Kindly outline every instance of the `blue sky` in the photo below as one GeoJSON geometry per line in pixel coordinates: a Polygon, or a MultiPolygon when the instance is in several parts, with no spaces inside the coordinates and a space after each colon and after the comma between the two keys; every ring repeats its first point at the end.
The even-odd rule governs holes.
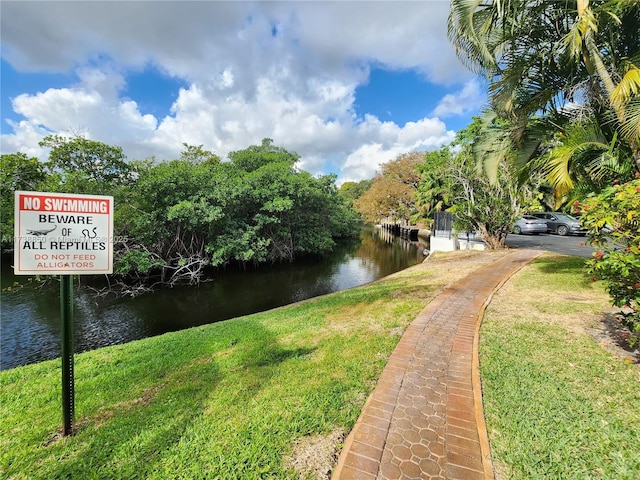
{"type": "Polygon", "coordinates": [[[336,173],[340,182],[373,177],[381,164],[409,151],[435,149],[446,143],[482,108],[485,96],[480,81],[463,68],[446,39],[446,21],[448,1],[395,2],[119,2],[1,2],[1,153],[20,151],[46,160],[48,152],[37,145],[44,134],[78,135],[122,147],[129,159],[147,158],[170,159],[178,157],[183,143],[202,146],[222,156],[270,137],[275,143],[301,154],[300,167],[315,174],[336,173]]]}
{"type": "Polygon", "coordinates": [[[356,89],[356,94],[355,108],[358,115],[363,116],[367,113],[375,115],[382,120],[390,120],[402,124],[429,116],[436,107],[442,97],[448,93],[447,88],[434,84],[429,84],[416,70],[406,70],[392,71],[381,69],[372,69],[367,82],[356,89]]]}

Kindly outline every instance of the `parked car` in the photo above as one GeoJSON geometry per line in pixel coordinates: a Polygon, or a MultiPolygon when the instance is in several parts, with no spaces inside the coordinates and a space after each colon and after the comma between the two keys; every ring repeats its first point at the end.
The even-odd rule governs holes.
{"type": "Polygon", "coordinates": [[[550,233],[557,233],[558,235],[565,236],[571,234],[586,235],[587,231],[581,224],[579,220],[572,216],[561,212],[534,212],[529,215],[545,220],[547,224],[547,231],[550,233]]]}
{"type": "Polygon", "coordinates": [[[547,222],[544,220],[534,216],[529,215],[525,215],[515,222],[513,226],[513,233],[518,234],[532,234],[547,233],[547,222]]]}

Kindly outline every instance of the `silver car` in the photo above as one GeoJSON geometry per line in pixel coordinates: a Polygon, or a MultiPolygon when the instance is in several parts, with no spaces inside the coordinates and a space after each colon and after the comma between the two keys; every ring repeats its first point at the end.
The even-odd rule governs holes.
{"type": "Polygon", "coordinates": [[[579,220],[572,216],[561,212],[534,212],[529,215],[545,220],[547,224],[547,230],[551,233],[556,233],[561,236],[565,236],[569,234],[586,235],[587,231],[586,229],[582,227],[579,220]]]}
{"type": "Polygon", "coordinates": [[[545,220],[529,215],[525,215],[515,222],[513,228],[513,232],[516,234],[533,234],[546,233],[548,228],[545,220]]]}

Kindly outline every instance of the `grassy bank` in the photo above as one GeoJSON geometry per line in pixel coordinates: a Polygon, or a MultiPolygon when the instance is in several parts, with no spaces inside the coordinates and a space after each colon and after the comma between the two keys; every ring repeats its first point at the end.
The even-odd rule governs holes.
{"type": "Polygon", "coordinates": [[[0,477],[13,479],[60,478],[104,479],[167,478],[249,479],[254,478],[300,478],[294,467],[310,473],[327,467],[343,433],[351,428],[405,327],[443,287],[504,253],[461,252],[435,255],[430,261],[369,285],[268,312],[76,355],[76,436],[60,438],[61,416],[60,361],[51,361],[0,372],[0,477]],[[315,451],[307,465],[303,447],[310,444],[315,451]],[[318,462],[318,444],[326,448],[326,460],[318,462]]]}
{"type": "Polygon", "coordinates": [[[514,276],[494,297],[487,311],[481,330],[480,352],[485,412],[494,461],[500,478],[521,479],[585,479],[602,478],[619,480],[640,478],[640,369],[601,333],[608,300],[599,284],[593,284],[580,273],[582,259],[546,255],[514,276]]]}

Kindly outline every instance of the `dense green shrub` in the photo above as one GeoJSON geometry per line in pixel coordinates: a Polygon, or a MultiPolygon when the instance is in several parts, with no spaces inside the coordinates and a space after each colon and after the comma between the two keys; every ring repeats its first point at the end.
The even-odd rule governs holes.
{"type": "Polygon", "coordinates": [[[589,231],[589,242],[597,248],[593,258],[588,261],[588,271],[593,277],[604,281],[614,306],[621,307],[620,319],[630,330],[629,342],[632,346],[640,342],[640,178],[622,185],[615,184],[598,195],[591,196],[584,204],[575,207],[581,207],[583,224],[589,231]]]}

